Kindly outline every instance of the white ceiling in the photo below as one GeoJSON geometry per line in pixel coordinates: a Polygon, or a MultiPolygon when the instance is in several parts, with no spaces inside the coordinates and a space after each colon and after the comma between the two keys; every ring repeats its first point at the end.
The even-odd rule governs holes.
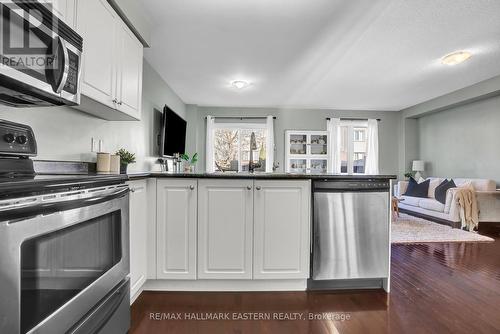
{"type": "Polygon", "coordinates": [[[185,103],[213,106],[304,107],[321,108],[381,110],[399,110],[495,76],[500,75],[500,0],[235,0],[142,0],[154,21],[151,48],[145,51],[145,57],[185,103]],[[469,50],[474,56],[465,63],[451,67],[440,64],[441,56],[457,50],[469,50]],[[240,91],[230,87],[230,80],[247,79],[252,85],[240,91]]]}

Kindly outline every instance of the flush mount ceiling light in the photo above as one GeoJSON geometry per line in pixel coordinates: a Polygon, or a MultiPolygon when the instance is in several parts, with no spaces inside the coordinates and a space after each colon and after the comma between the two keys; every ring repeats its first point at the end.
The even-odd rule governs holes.
{"type": "Polygon", "coordinates": [[[249,86],[249,82],[248,81],[240,80],[235,80],[231,82],[231,86],[237,89],[243,89],[249,86]]]}
{"type": "Polygon", "coordinates": [[[472,55],[470,52],[464,51],[458,51],[449,54],[445,56],[441,59],[441,63],[447,65],[456,65],[461,63],[469,59],[472,55]]]}

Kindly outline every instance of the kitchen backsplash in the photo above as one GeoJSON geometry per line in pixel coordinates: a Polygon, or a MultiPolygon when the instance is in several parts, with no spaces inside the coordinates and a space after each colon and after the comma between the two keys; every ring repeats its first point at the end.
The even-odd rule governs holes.
{"type": "Polygon", "coordinates": [[[159,129],[160,115],[163,105],[167,104],[181,116],[185,118],[186,106],[180,99],[161,78],[145,60],[143,78],[143,97],[141,121],[108,121],[100,119],[70,107],[13,108],[0,105],[0,119],[5,119],[11,121],[31,125],[36,135],[38,147],[38,155],[35,159],[41,160],[86,161],[92,162],[96,160],[96,153],[91,152],[91,138],[103,141],[103,151],[114,152],[122,147],[136,154],[137,162],[129,167],[130,171],[154,170],[157,157],[157,148],[156,135],[159,129]]]}

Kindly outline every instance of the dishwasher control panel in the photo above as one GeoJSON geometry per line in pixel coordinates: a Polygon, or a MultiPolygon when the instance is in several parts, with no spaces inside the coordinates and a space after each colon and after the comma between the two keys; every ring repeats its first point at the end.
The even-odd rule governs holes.
{"type": "Polygon", "coordinates": [[[390,180],[378,180],[374,179],[362,180],[330,180],[326,179],[324,180],[320,180],[314,181],[313,186],[313,191],[325,192],[346,191],[372,191],[376,190],[385,191],[389,191],[390,185],[390,180]]]}

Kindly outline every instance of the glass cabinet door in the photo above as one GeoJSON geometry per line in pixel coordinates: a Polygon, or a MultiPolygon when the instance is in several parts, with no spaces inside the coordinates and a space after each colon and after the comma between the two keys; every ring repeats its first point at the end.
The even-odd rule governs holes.
{"type": "Polygon", "coordinates": [[[325,155],[325,157],[328,153],[328,140],[327,135],[311,135],[310,138],[310,154],[313,155],[325,155]]]}
{"type": "Polygon", "coordinates": [[[289,154],[294,155],[306,155],[307,153],[307,136],[305,135],[297,135],[294,134],[290,135],[290,143],[289,141],[290,150],[289,154]]]}
{"type": "Polygon", "coordinates": [[[285,168],[286,172],[295,173],[312,173],[317,174],[328,173],[329,169],[329,162],[328,157],[330,153],[329,150],[329,143],[328,132],[324,131],[288,130],[285,135],[286,157],[285,168]]]}
{"type": "Polygon", "coordinates": [[[307,160],[305,159],[291,159],[290,162],[290,167],[289,169],[291,173],[306,173],[307,171],[307,160]]]}
{"type": "Polygon", "coordinates": [[[311,159],[310,164],[310,172],[314,174],[319,174],[328,172],[327,171],[327,160],[325,159],[311,159]]]}

